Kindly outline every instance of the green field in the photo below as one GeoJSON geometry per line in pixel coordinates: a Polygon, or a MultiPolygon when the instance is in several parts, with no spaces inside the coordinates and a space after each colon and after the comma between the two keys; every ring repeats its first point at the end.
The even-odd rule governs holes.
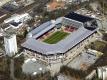
{"type": "Polygon", "coordinates": [[[49,37],[43,41],[43,42],[51,44],[54,44],[65,38],[68,34],[69,35],[70,34],[62,31],[58,31],[56,32],[49,37]]]}

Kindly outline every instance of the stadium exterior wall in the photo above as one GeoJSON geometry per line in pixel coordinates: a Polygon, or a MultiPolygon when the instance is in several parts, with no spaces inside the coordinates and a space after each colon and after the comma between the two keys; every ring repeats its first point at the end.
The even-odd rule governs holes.
{"type": "Polygon", "coordinates": [[[53,55],[44,55],[40,53],[29,50],[26,49],[25,52],[27,54],[24,54],[30,57],[34,57],[39,60],[45,62],[47,64],[52,64],[50,63],[54,64],[53,63],[63,62],[69,59],[71,59],[71,60],[75,58],[77,56],[83,51],[85,46],[94,40],[95,40],[95,39],[98,35],[97,36],[97,32],[96,32],[92,34],[82,41],[75,46],[71,49],[69,50],[65,53],[61,53],[53,55]]]}

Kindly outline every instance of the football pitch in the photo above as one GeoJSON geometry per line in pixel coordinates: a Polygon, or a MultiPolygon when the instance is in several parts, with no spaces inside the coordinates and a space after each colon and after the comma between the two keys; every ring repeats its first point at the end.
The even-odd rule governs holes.
{"type": "Polygon", "coordinates": [[[58,31],[56,32],[49,37],[42,42],[44,42],[50,44],[54,44],[65,38],[68,34],[69,35],[70,34],[62,31],[58,31]]]}

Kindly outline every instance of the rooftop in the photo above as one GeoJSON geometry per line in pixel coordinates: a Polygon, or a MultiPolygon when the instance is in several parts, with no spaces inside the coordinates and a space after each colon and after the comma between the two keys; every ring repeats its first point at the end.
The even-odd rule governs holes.
{"type": "Polygon", "coordinates": [[[16,30],[11,27],[7,29],[6,30],[4,34],[6,38],[7,36],[8,38],[12,36],[10,35],[12,35],[16,34],[17,30],[16,30]]]}
{"type": "Polygon", "coordinates": [[[69,18],[80,22],[84,22],[82,23],[93,20],[93,18],[87,16],[83,16],[83,15],[72,12],[64,16],[67,18],[69,18]]]}
{"type": "Polygon", "coordinates": [[[85,52],[84,52],[77,57],[71,62],[66,66],[73,68],[77,70],[84,70],[84,71],[88,69],[91,65],[95,63],[99,57],[95,54],[97,53],[91,52],[87,52],[89,53],[85,52]],[[79,66],[81,67],[78,67],[79,66]]]}
{"type": "Polygon", "coordinates": [[[17,26],[23,22],[11,22],[10,24],[14,26],[17,26]]]}
{"type": "MultiPolygon", "coordinates": [[[[78,30],[77,30],[74,32],[70,34],[64,39],[55,44],[50,44],[42,42],[38,40],[36,40],[36,36],[37,37],[43,34],[48,31],[54,27],[56,27],[55,25],[62,22],[62,20],[66,17],[62,17],[62,18],[55,19],[57,20],[53,23],[50,21],[47,22],[41,25],[37,28],[30,32],[31,35],[32,33],[32,37],[30,38],[22,44],[22,48],[23,47],[29,50],[41,53],[41,54],[48,55],[60,53],[64,53],[75,46],[75,45],[79,43],[86,38],[92,34],[97,30],[96,28],[92,30],[87,29],[82,25],[79,24],[79,26],[78,30]]],[[[77,15],[77,19],[79,16],[79,18],[83,16],[82,15],[72,13],[72,15],[76,16],[77,15]]],[[[88,20],[92,20],[94,18],[88,18],[88,20]]],[[[86,16],[86,20],[85,17],[83,17],[86,21],[87,17],[86,16]]],[[[74,23],[77,24],[78,24],[78,22],[74,23]]],[[[70,17],[69,19],[71,19],[70,17]]]]}
{"type": "Polygon", "coordinates": [[[29,59],[25,60],[24,65],[23,63],[22,68],[23,72],[27,73],[28,75],[29,73],[34,75],[39,74],[42,72],[44,72],[48,71],[47,66],[41,62],[33,58],[31,59],[29,59]]]}

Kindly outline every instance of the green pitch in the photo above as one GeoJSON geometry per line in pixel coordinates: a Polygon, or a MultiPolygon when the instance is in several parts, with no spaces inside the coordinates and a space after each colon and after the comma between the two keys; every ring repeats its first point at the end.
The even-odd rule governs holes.
{"type": "Polygon", "coordinates": [[[54,44],[65,38],[68,34],[69,35],[70,34],[62,31],[58,31],[56,32],[49,37],[43,41],[43,42],[51,44],[54,44]]]}

